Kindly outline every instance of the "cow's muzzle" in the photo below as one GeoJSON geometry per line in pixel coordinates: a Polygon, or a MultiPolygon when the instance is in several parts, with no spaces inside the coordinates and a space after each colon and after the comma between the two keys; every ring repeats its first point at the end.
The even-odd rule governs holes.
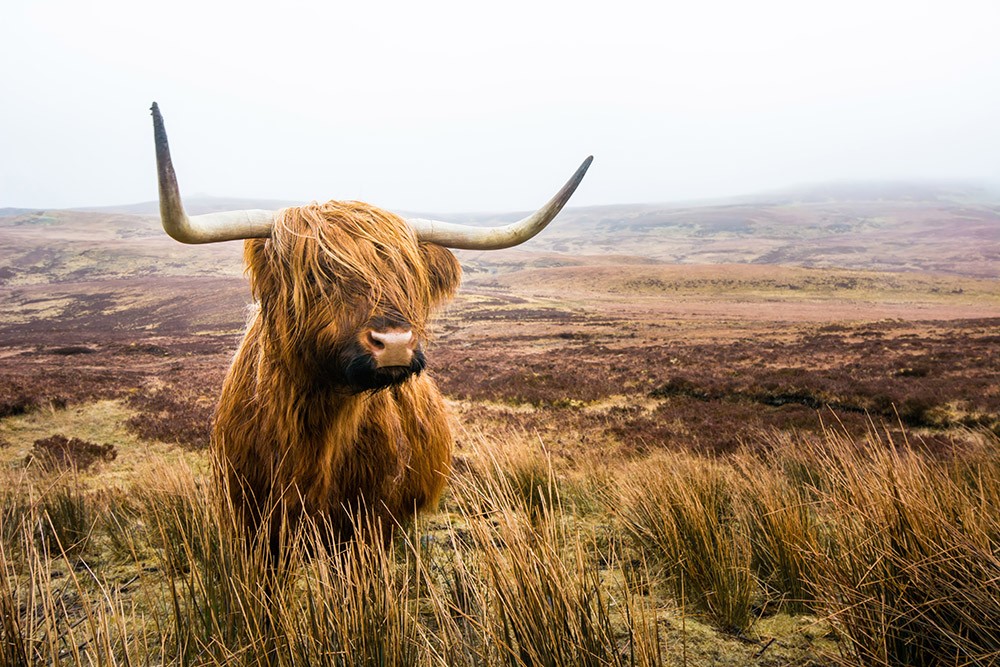
{"type": "Polygon", "coordinates": [[[420,373],[426,367],[426,360],[415,335],[408,328],[368,328],[359,336],[357,351],[350,360],[345,370],[347,383],[354,393],[375,391],[403,383],[412,376],[420,373]]]}
{"type": "Polygon", "coordinates": [[[382,369],[395,367],[410,368],[417,349],[417,339],[411,330],[395,329],[378,330],[370,329],[363,333],[360,341],[362,346],[371,356],[377,369],[382,369]]]}

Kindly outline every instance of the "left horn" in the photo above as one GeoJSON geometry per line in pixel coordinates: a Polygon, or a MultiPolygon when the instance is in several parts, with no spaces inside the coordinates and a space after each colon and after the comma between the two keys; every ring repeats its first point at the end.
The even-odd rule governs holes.
{"type": "Polygon", "coordinates": [[[588,156],[570,179],[554,197],[535,213],[517,222],[503,226],[491,227],[481,227],[423,219],[408,219],[407,223],[414,230],[421,241],[431,242],[450,248],[488,250],[508,248],[523,243],[537,234],[559,213],[578,187],[593,160],[593,156],[588,156]]]}
{"type": "Polygon", "coordinates": [[[244,210],[215,213],[190,217],[185,213],[170,155],[166,133],[158,105],[154,102],[150,108],[153,116],[158,178],[161,221],[165,231],[177,241],[193,244],[209,243],[250,238],[262,238],[270,235],[274,222],[274,212],[265,210],[244,210]]]}

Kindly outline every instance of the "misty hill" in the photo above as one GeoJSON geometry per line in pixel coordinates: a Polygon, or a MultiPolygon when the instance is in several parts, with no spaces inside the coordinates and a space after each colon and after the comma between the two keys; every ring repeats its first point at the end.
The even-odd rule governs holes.
{"type": "MultiPolygon", "coordinates": [[[[216,197],[204,195],[197,195],[183,198],[185,209],[189,215],[197,215],[231,210],[246,209],[260,209],[273,210],[291,206],[301,205],[305,202],[281,200],[216,197]]],[[[71,209],[86,212],[109,213],[154,216],[159,216],[159,202],[155,200],[131,204],[94,207],[80,207],[71,209]]]]}
{"type": "MultiPolygon", "coordinates": [[[[566,209],[543,234],[521,247],[504,251],[459,253],[469,277],[534,268],[632,264],[776,264],[793,266],[904,271],[931,271],[990,278],[1000,277],[1000,193],[979,186],[905,184],[842,184],[811,187],[713,202],[619,205],[566,209]]],[[[160,230],[156,202],[87,210],[15,211],[0,217],[0,282],[10,285],[102,279],[136,275],[240,275],[241,271],[241,243],[227,243],[193,247],[174,242],[160,230]]],[[[289,202],[194,197],[185,201],[191,214],[240,208],[280,208],[289,202]]],[[[524,213],[455,215],[409,214],[478,224],[507,223],[524,213]]]]}
{"type": "Polygon", "coordinates": [[[0,208],[0,217],[5,217],[16,216],[26,214],[37,210],[38,209],[19,208],[9,207],[0,208]]]}
{"type": "MultiPolygon", "coordinates": [[[[1000,192],[974,187],[901,184],[848,184],[815,187],[710,203],[609,206],[568,210],[542,235],[532,241],[532,252],[549,251],[576,256],[609,254],[634,256],[667,263],[714,264],[744,263],[899,271],[904,270],[935,271],[982,277],[1000,277],[1000,192]]],[[[516,216],[498,216],[492,219],[480,218],[482,222],[510,221],[516,216]]]]}

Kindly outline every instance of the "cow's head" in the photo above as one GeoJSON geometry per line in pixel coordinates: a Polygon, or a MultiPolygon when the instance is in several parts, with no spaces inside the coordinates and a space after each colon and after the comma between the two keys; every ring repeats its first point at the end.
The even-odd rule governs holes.
{"type": "Polygon", "coordinates": [[[589,156],[562,189],[543,207],[530,216],[509,225],[487,228],[421,219],[406,219],[359,202],[337,202],[271,211],[259,210],[230,211],[189,217],[184,210],[172,164],[162,118],[155,102],[152,107],[158,171],[161,220],[168,235],[187,244],[246,239],[246,258],[253,291],[260,305],[266,344],[275,346],[268,358],[282,360],[297,377],[314,378],[352,392],[375,390],[400,383],[423,369],[425,361],[421,347],[430,311],[453,294],[461,278],[458,262],[446,248],[499,249],[521,244],[539,232],[558,214],[578,186],[593,159],[589,156]]]}
{"type": "Polygon", "coordinates": [[[431,309],[449,299],[459,285],[461,269],[452,252],[437,244],[419,242],[405,221],[395,215],[363,203],[332,201],[278,211],[269,238],[246,240],[245,257],[254,295],[260,305],[266,344],[275,346],[267,356],[285,361],[296,376],[309,377],[351,392],[375,390],[402,382],[425,367],[422,346],[431,309]]]}

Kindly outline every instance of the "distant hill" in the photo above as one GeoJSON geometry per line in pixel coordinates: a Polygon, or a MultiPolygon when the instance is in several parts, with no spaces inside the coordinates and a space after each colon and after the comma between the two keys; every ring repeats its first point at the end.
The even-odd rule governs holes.
{"type": "MultiPolygon", "coordinates": [[[[274,210],[286,207],[300,205],[305,202],[259,199],[233,198],[202,196],[184,197],[184,206],[189,215],[196,215],[229,210],[250,209],[259,209],[274,210]]],[[[116,213],[138,215],[159,215],[159,201],[148,201],[138,203],[122,205],[94,207],[83,207],[71,209],[86,212],[116,213]]]]}
{"type": "Polygon", "coordinates": [[[836,201],[845,202],[876,201],[926,201],[930,200],[971,201],[986,203],[1000,201],[1000,185],[957,182],[895,182],[891,181],[869,182],[856,182],[844,181],[838,182],[810,184],[772,191],[749,197],[742,198],[745,202],[760,203],[769,200],[779,202],[783,201],[808,202],[836,201]]]}
{"type": "MultiPolygon", "coordinates": [[[[541,235],[520,247],[501,252],[458,252],[470,279],[518,270],[564,266],[672,264],[752,264],[896,271],[930,271],[985,278],[1000,278],[1000,190],[961,184],[863,183],[819,185],[711,202],[617,205],[566,209],[541,235]]],[[[241,275],[241,243],[227,243],[193,247],[178,244],[161,232],[156,202],[78,210],[0,209],[0,283],[9,285],[119,278],[134,275],[241,275]]],[[[190,214],[246,208],[281,208],[294,202],[193,197],[184,201],[190,214]]],[[[446,215],[408,214],[480,224],[507,223],[525,213],[446,215]]]]}
{"type": "Polygon", "coordinates": [[[576,211],[538,241],[540,247],[570,254],[614,253],[644,256],[665,262],[697,264],[743,263],[901,271],[936,271],[984,277],[1000,277],[1000,195],[981,189],[959,189],[948,187],[868,185],[813,188],[717,204],[681,205],[616,206],[576,211]]]}
{"type": "Polygon", "coordinates": [[[8,207],[4,208],[0,208],[0,217],[6,217],[22,215],[36,210],[38,209],[15,208],[8,207]]]}
{"type": "MultiPolygon", "coordinates": [[[[742,263],[897,271],[932,271],[980,277],[1000,277],[1000,190],[977,186],[910,184],[835,184],[810,187],[707,203],[625,205],[572,209],[564,212],[547,230],[531,242],[530,252],[555,252],[571,256],[627,255],[667,263],[700,264],[742,263]]],[[[478,217],[478,222],[505,222],[516,219],[515,215],[478,217]]]]}

